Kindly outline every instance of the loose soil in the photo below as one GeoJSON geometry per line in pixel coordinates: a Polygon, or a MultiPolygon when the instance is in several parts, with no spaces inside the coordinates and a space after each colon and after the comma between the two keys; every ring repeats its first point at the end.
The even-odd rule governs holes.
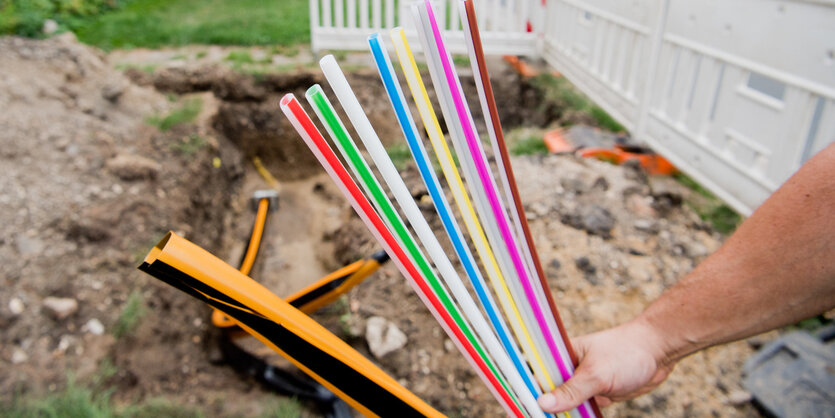
{"type": "MultiPolygon", "coordinates": [[[[58,390],[71,372],[81,382],[100,373],[103,364],[113,364],[118,371],[107,379],[117,402],[126,404],[162,396],[178,403],[198,407],[210,415],[257,415],[272,395],[221,363],[208,322],[209,308],[136,270],[137,263],[164,232],[172,229],[235,265],[243,250],[253,217],[249,199],[253,191],[268,187],[250,163],[257,156],[281,183],[279,209],[271,216],[253,276],[280,296],[287,296],[336,268],[370,254],[380,248],[278,110],[278,98],[290,91],[300,97],[312,83],[326,84],[317,70],[304,69],[285,74],[241,75],[219,64],[202,62],[159,68],[152,75],[138,70],[117,71],[109,58],[66,35],[42,41],[0,37],[0,188],[0,257],[3,261],[0,304],[0,398],[58,390]],[[145,122],[149,116],[163,115],[193,97],[204,103],[198,119],[163,132],[145,122]],[[134,291],[146,306],[139,325],[118,339],[112,335],[124,305],[134,291]],[[55,319],[42,303],[48,296],[74,298],[79,308],[64,319],[55,319]],[[195,151],[181,146],[195,136],[203,140],[195,151]],[[91,321],[103,323],[106,332],[96,333],[91,321]]],[[[512,159],[533,233],[569,333],[579,335],[611,326],[630,318],[720,245],[723,239],[680,202],[690,191],[669,179],[650,179],[635,169],[565,156],[525,156],[512,159]]],[[[314,317],[440,411],[456,416],[501,416],[501,410],[394,267],[389,263],[336,303],[314,317]],[[394,322],[409,338],[405,347],[378,360],[369,353],[364,337],[365,321],[377,315],[394,322]]],[[[708,350],[684,360],[670,379],[654,393],[608,408],[607,416],[748,416],[755,413],[750,404],[731,406],[727,395],[740,389],[741,364],[753,349],[744,341],[708,350]]],[[[584,115],[568,116],[544,102],[542,93],[496,60],[492,70],[505,126],[545,126],[555,121],[583,122],[584,115]]],[[[366,69],[350,72],[349,79],[385,144],[403,141],[375,72],[366,69]]],[[[441,230],[413,164],[402,174],[431,224],[441,230]]],[[[468,96],[476,100],[472,78],[463,74],[468,96]]]]}

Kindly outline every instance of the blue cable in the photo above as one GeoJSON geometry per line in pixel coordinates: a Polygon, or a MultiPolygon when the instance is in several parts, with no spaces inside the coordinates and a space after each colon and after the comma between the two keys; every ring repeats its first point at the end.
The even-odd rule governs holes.
{"type": "Polygon", "coordinates": [[[484,280],[476,266],[473,256],[465,244],[459,227],[453,216],[434,171],[429,163],[429,159],[410,113],[407,109],[405,98],[398,82],[388,55],[384,50],[380,33],[370,35],[368,40],[375,62],[402,131],[418,167],[419,171],[446,231],[482,305],[487,313],[492,325],[497,332],[504,347],[523,379],[529,391],[536,397],[542,394],[538,386],[534,384],[532,375],[521,359],[520,351],[514,342],[508,337],[509,333],[506,325],[496,312],[496,305],[486,288],[484,280]]]}

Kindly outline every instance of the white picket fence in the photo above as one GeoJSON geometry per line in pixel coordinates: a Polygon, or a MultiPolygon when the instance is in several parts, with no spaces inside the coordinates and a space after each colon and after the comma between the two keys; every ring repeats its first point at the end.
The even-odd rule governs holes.
{"type": "MultiPolygon", "coordinates": [[[[743,214],[749,214],[816,152],[835,140],[835,2],[826,0],[566,0],[534,0],[477,0],[476,5],[486,53],[540,56],[631,131],[632,137],[645,142],[743,214]]],[[[414,37],[407,1],[383,0],[310,0],[312,46],[315,52],[324,49],[367,50],[366,38],[370,33],[402,25],[414,37]]],[[[465,52],[456,1],[438,1],[434,5],[442,17],[453,52],[465,52]]]]}
{"type": "MultiPolygon", "coordinates": [[[[322,50],[368,50],[367,38],[370,33],[403,26],[412,49],[421,50],[409,10],[410,0],[310,0],[311,45],[314,52],[322,50]]],[[[538,55],[537,34],[526,30],[532,5],[539,5],[540,13],[543,9],[539,2],[531,0],[484,0],[478,2],[477,14],[486,54],[538,55]]],[[[435,0],[435,11],[439,14],[438,20],[446,32],[448,46],[453,53],[467,53],[460,22],[458,4],[456,0],[435,0]]]]}

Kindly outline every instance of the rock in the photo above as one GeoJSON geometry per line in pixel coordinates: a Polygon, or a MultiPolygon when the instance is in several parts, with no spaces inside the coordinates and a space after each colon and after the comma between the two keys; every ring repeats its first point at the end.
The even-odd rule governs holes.
{"type": "Polygon", "coordinates": [[[20,315],[23,311],[24,309],[24,305],[22,301],[18,298],[12,298],[9,302],[8,306],[9,310],[12,314],[12,315],[16,316],[20,315]]]}
{"type": "Polygon", "coordinates": [[[48,35],[54,33],[58,30],[59,26],[58,26],[57,22],[51,19],[46,19],[43,24],[42,29],[43,33],[48,35]]]}
{"type": "Polygon", "coordinates": [[[759,350],[761,348],[766,344],[772,340],[768,335],[764,334],[760,334],[749,338],[746,341],[749,347],[755,350],[759,350]]]}
{"type": "Polygon", "coordinates": [[[734,390],[728,394],[728,404],[735,406],[741,406],[748,403],[752,401],[753,397],[749,392],[742,390],[734,390]]]}
{"type": "Polygon", "coordinates": [[[626,197],[626,208],[639,217],[646,218],[655,218],[658,214],[653,206],[654,201],[651,196],[644,196],[637,194],[631,194],[626,197]]]}
{"type": "Polygon", "coordinates": [[[596,272],[596,268],[591,262],[588,257],[582,256],[575,259],[575,266],[581,271],[587,274],[593,274],[596,272]]]}
{"type": "Polygon", "coordinates": [[[103,335],[105,330],[104,326],[97,318],[93,318],[88,320],[82,328],[82,331],[88,332],[94,335],[103,335]]]}
{"type": "Polygon", "coordinates": [[[596,274],[592,273],[588,273],[584,275],[584,279],[590,284],[593,286],[598,286],[602,283],[600,279],[596,274]]]}
{"type": "Polygon", "coordinates": [[[637,219],[632,223],[636,230],[647,232],[655,233],[658,231],[658,227],[656,223],[649,219],[637,219]]]}
{"type": "Polygon", "coordinates": [[[28,237],[23,235],[17,236],[16,243],[17,249],[20,254],[25,256],[38,254],[42,252],[45,246],[43,242],[39,239],[34,237],[28,237]]]}
{"type": "Polygon", "coordinates": [[[12,354],[11,359],[11,363],[14,364],[20,364],[28,360],[28,356],[25,351],[19,348],[15,348],[12,354]]]}
{"type": "Polygon", "coordinates": [[[575,228],[584,230],[591,234],[598,235],[607,238],[611,238],[611,231],[615,224],[615,218],[608,209],[598,205],[592,205],[579,208],[578,212],[563,217],[563,222],[575,228]]]}
{"type": "Polygon", "coordinates": [[[552,269],[557,270],[561,268],[561,264],[559,260],[555,258],[551,260],[549,264],[552,269]]]}
{"type": "Polygon", "coordinates": [[[121,154],[107,161],[106,165],[108,170],[123,180],[129,181],[134,180],[153,179],[157,177],[161,168],[159,164],[155,161],[147,158],[134,155],[121,154]]]}
{"type": "Polygon", "coordinates": [[[48,297],[43,300],[43,306],[49,313],[53,317],[58,320],[63,320],[76,312],[78,308],[78,304],[76,300],[71,298],[64,298],[48,297]]]}
{"type": "Polygon", "coordinates": [[[147,179],[152,179],[156,178],[162,167],[156,162],[147,158],[135,155],[121,154],[107,161],[106,166],[109,171],[121,179],[127,181],[147,179]]]}
{"type": "Polygon", "coordinates": [[[67,352],[67,350],[73,346],[78,346],[78,338],[74,336],[70,335],[62,335],[59,340],[57,347],[58,352],[67,352]]]}
{"type": "Polygon", "coordinates": [[[685,246],[687,255],[693,258],[699,258],[707,256],[709,252],[708,248],[704,244],[697,242],[692,242],[685,246]]]}
{"type": "Polygon", "coordinates": [[[606,191],[609,189],[610,185],[608,181],[605,177],[601,176],[596,179],[592,185],[592,190],[595,190],[606,191]]]}
{"type": "Polygon", "coordinates": [[[124,81],[120,80],[114,80],[104,85],[101,91],[101,94],[103,98],[112,103],[116,103],[123,94],[127,86],[124,81]]]}
{"type": "Polygon", "coordinates": [[[581,194],[587,191],[589,188],[584,181],[578,178],[574,177],[564,178],[560,179],[560,183],[564,190],[577,194],[581,194]]]}
{"type": "Polygon", "coordinates": [[[393,323],[384,318],[375,316],[368,319],[366,326],[366,338],[371,352],[378,360],[387,354],[397,350],[405,346],[407,342],[407,336],[393,323]]]}
{"type": "Polygon", "coordinates": [[[545,204],[541,202],[534,202],[528,208],[527,213],[535,215],[533,219],[544,217],[548,215],[551,209],[545,204]]]}
{"type": "Polygon", "coordinates": [[[654,194],[653,197],[654,197],[652,205],[657,212],[663,216],[666,216],[669,212],[675,208],[680,207],[683,201],[681,194],[665,192],[665,193],[654,194]]]}
{"type": "Polygon", "coordinates": [[[648,185],[649,177],[646,172],[642,167],[640,161],[636,159],[630,159],[625,161],[621,166],[625,168],[624,172],[624,176],[626,179],[633,180],[638,183],[642,185],[648,185]]]}

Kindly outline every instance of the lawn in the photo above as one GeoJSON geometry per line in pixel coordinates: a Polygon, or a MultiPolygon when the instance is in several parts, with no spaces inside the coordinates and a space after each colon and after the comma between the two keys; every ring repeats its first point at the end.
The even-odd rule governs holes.
{"type": "Polygon", "coordinates": [[[190,44],[253,45],[290,45],[309,42],[308,0],[132,0],[120,9],[74,23],[72,28],[81,41],[106,49],[143,47],[154,48],[190,44]]]}

